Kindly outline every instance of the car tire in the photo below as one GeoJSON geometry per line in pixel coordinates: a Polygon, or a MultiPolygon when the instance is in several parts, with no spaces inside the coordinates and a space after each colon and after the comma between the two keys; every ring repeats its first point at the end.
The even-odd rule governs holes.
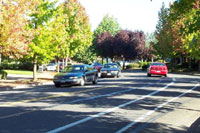
{"type": "Polygon", "coordinates": [[[118,73],[117,76],[118,79],[120,77],[120,73],[118,73]]]}
{"type": "Polygon", "coordinates": [[[166,75],[163,76],[167,77],[167,73],[166,75]]]}
{"type": "Polygon", "coordinates": [[[98,80],[98,76],[97,74],[94,78],[95,79],[91,82],[94,84],[97,84],[98,80]]]}
{"type": "Polygon", "coordinates": [[[61,85],[59,83],[55,83],[55,87],[60,87],[61,85]]]}
{"type": "Polygon", "coordinates": [[[84,77],[82,77],[80,82],[80,86],[84,86],[85,85],[85,81],[84,77]]]}
{"type": "Polygon", "coordinates": [[[150,77],[151,77],[151,74],[148,73],[147,76],[150,77]]]}

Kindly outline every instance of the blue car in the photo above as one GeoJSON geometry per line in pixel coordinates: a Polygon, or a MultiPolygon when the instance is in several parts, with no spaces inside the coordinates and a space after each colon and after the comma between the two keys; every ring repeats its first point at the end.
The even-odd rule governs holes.
{"type": "Polygon", "coordinates": [[[56,87],[60,87],[62,85],[67,85],[78,84],[82,86],[84,86],[86,82],[92,82],[93,84],[97,84],[98,76],[98,72],[97,70],[93,68],[88,65],[82,64],[84,65],[72,65],[67,67],[60,73],[55,75],[53,80],[54,84],[56,87]]]}

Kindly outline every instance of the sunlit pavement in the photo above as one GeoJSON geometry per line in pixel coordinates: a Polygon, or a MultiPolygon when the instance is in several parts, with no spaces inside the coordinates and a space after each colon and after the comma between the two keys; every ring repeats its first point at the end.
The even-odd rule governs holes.
{"type": "Polygon", "coordinates": [[[158,76],[147,77],[145,72],[137,71],[124,72],[120,78],[102,78],[97,85],[92,85],[90,82],[83,87],[77,86],[63,86],[59,88],[56,88],[52,85],[47,85],[28,88],[5,91],[0,91],[0,106],[1,110],[0,115],[0,132],[81,132],[140,132],[184,132],[199,118],[200,114],[199,95],[200,97],[199,77],[185,75],[169,74],[167,78],[158,76]]]}

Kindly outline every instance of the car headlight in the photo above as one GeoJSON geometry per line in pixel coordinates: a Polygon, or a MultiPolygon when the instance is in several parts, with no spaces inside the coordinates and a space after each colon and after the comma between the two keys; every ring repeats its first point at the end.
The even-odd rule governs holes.
{"type": "Polygon", "coordinates": [[[78,79],[78,77],[74,76],[76,77],[69,77],[69,79],[78,79]]]}
{"type": "Polygon", "coordinates": [[[107,71],[101,70],[103,71],[99,71],[102,73],[107,73],[107,71]]]}
{"type": "Polygon", "coordinates": [[[54,77],[55,80],[59,79],[57,78],[59,77],[54,77]]]}
{"type": "Polygon", "coordinates": [[[119,71],[111,71],[111,73],[117,73],[119,71]]]}

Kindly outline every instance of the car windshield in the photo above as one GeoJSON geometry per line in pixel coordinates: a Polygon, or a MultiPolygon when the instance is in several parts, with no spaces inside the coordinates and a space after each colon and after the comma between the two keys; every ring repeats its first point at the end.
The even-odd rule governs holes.
{"type": "Polygon", "coordinates": [[[165,64],[161,63],[153,63],[150,65],[155,66],[165,66],[165,64]]]}
{"type": "Polygon", "coordinates": [[[69,66],[65,68],[62,72],[82,72],[83,70],[83,66],[69,66]]]}
{"type": "Polygon", "coordinates": [[[93,66],[102,66],[102,64],[97,62],[93,64],[91,65],[93,66]]]}
{"type": "Polygon", "coordinates": [[[55,64],[53,63],[51,63],[46,66],[55,66],[55,64]]]}
{"type": "Polygon", "coordinates": [[[119,67],[115,64],[106,64],[105,63],[104,68],[117,68],[119,67]]]}

